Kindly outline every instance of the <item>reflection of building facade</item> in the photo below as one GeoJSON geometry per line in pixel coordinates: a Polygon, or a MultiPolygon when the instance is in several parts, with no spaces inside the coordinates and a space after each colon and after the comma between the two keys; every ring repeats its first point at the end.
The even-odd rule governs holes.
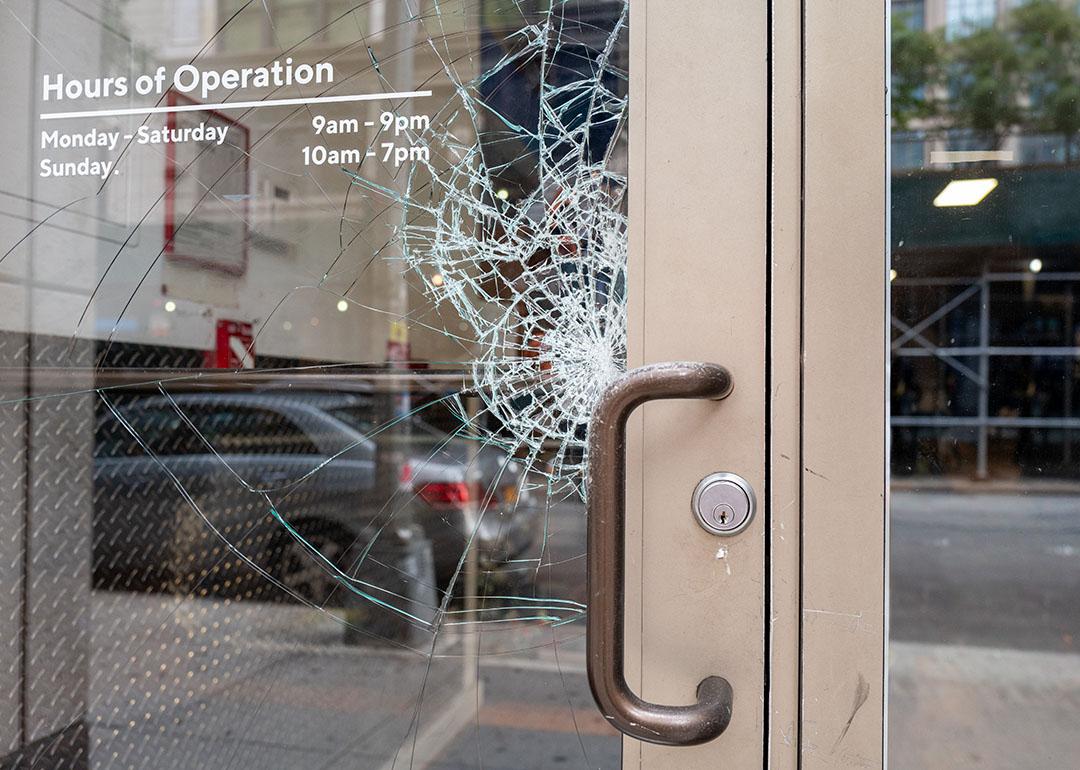
{"type": "MultiPolygon", "coordinates": [[[[1076,139],[1015,125],[994,145],[976,131],[941,120],[915,122],[894,134],[892,147],[893,349],[892,399],[893,471],[899,476],[953,475],[980,478],[1077,478],[1080,427],[1080,328],[1077,259],[1080,254],[1080,224],[1068,204],[1080,191],[1080,169],[1067,159],[1067,143],[1076,139]],[[992,179],[996,185],[981,201],[946,207],[938,197],[953,180],[992,179]]],[[[993,24],[1006,25],[1009,11],[1020,4],[1006,0],[894,0],[893,12],[912,28],[944,32],[942,40],[953,40],[993,24]]],[[[949,78],[964,77],[953,69],[949,78]]]]}
{"type": "MultiPolygon", "coordinates": [[[[217,89],[212,98],[223,101],[382,92],[428,79],[434,94],[427,99],[330,104],[314,111],[300,107],[125,116],[51,123],[62,132],[96,130],[133,134],[142,124],[154,130],[215,125],[231,129],[224,143],[127,144],[108,179],[79,179],[86,201],[71,203],[71,179],[42,179],[36,172],[39,161],[105,160],[110,151],[42,148],[30,135],[37,127],[4,123],[10,144],[35,148],[23,179],[9,177],[8,186],[34,205],[31,219],[47,208],[68,206],[45,226],[52,238],[37,237],[9,261],[0,326],[10,329],[32,328],[38,334],[109,340],[114,359],[154,366],[150,347],[162,349],[161,361],[198,366],[214,342],[219,319],[255,326],[257,359],[384,364],[396,317],[422,318],[431,312],[416,280],[410,280],[394,257],[400,209],[356,190],[340,165],[304,163],[303,146],[364,147],[372,131],[331,141],[315,136],[311,122],[315,112],[330,119],[355,119],[376,125],[383,110],[419,115],[446,101],[452,87],[441,74],[440,55],[456,60],[456,76],[467,80],[476,74],[465,26],[476,23],[461,4],[444,4],[445,52],[417,43],[417,24],[402,24],[394,3],[274,2],[269,17],[262,4],[174,0],[167,4],[98,2],[95,13],[77,13],[58,4],[42,9],[40,37],[46,50],[73,51],[82,64],[79,72],[44,55],[16,98],[37,114],[42,76],[58,72],[87,78],[150,73],[163,66],[170,71],[196,58],[202,69],[261,67],[287,55],[297,63],[331,62],[336,73],[333,87],[292,85],[278,89],[217,89]],[[36,265],[34,278],[22,272],[23,261],[36,265]],[[188,359],[165,350],[192,350],[188,359]]],[[[417,322],[410,344],[417,359],[448,361],[460,356],[460,348],[417,322]]],[[[67,100],[54,109],[75,110],[140,107],[157,96],[136,96],[131,89],[123,98],[67,100]]],[[[406,183],[398,169],[367,161],[364,172],[392,189],[406,183]]],[[[12,72],[24,66],[26,52],[15,46],[6,51],[12,72]]],[[[456,127],[463,141],[470,141],[467,124],[456,127]]],[[[8,243],[19,239],[14,223],[8,243]]]]}

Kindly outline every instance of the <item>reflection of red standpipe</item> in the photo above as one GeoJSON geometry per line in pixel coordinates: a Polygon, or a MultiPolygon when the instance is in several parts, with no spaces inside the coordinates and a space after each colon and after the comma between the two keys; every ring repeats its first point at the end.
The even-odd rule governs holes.
{"type": "Polygon", "coordinates": [[[214,350],[206,352],[206,364],[207,368],[230,369],[255,369],[255,358],[253,328],[251,323],[222,319],[218,319],[216,325],[216,344],[214,350]]]}
{"type": "Polygon", "coordinates": [[[386,360],[390,369],[410,369],[410,344],[407,342],[400,342],[389,340],[387,344],[386,360]]]}

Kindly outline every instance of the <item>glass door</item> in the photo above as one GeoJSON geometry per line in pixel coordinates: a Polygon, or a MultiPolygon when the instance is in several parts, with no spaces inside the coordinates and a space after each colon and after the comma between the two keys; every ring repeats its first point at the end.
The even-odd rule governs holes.
{"type": "Polygon", "coordinates": [[[625,3],[419,0],[14,1],[0,12],[5,72],[0,230],[4,557],[1,752],[5,766],[65,768],[619,767],[621,738],[593,706],[585,673],[585,466],[587,422],[600,393],[627,364],[629,13],[625,3]]]}
{"type": "Polygon", "coordinates": [[[1076,722],[1080,713],[1080,526],[1075,413],[1078,391],[1077,257],[1080,240],[1075,213],[1078,189],[1076,55],[1080,21],[1075,4],[1047,2],[963,3],[892,2],[892,301],[891,322],[892,543],[890,763],[894,768],[939,767],[1037,768],[1073,766],[1080,751],[1076,722]]]}
{"type": "MultiPolygon", "coordinates": [[[[768,489],[766,485],[769,79],[768,9],[744,3],[694,10],[599,0],[211,0],[10,1],[0,13],[0,52],[6,72],[0,216],[0,354],[4,513],[2,614],[0,751],[6,766],[64,768],[683,767],[758,766],[766,755],[768,489]],[[597,450],[589,426],[604,392],[631,367],[677,360],[721,364],[723,386],[629,413],[616,493],[624,527],[587,533],[597,450]],[[589,670],[602,667],[655,713],[676,713],[698,699],[712,709],[694,749],[595,707],[589,670]],[[585,640],[601,579],[611,579],[613,656],[595,657],[585,640]],[[690,505],[695,485],[719,472],[743,502],[690,505]],[[595,559],[595,536],[612,534],[618,561],[595,559]]],[[[706,370],[687,365],[667,369],[682,383],[706,370]]]]}

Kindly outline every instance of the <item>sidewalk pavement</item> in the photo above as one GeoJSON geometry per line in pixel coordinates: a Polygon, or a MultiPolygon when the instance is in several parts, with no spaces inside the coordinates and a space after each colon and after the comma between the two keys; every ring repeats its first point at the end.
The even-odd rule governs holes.
{"type": "Polygon", "coordinates": [[[952,645],[894,642],[890,646],[889,758],[891,770],[1051,770],[1080,767],[1080,654],[1010,650],[952,645]]]}

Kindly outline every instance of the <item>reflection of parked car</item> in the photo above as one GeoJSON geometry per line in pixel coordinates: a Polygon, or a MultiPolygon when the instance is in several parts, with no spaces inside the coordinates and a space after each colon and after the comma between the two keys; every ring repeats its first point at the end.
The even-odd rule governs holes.
{"type": "MultiPolygon", "coordinates": [[[[446,587],[457,570],[467,543],[472,539],[482,565],[498,565],[523,556],[538,557],[543,525],[542,505],[525,481],[525,468],[499,447],[482,444],[459,431],[438,429],[416,414],[406,420],[407,430],[387,437],[387,442],[398,448],[407,460],[403,475],[414,494],[413,505],[416,520],[435,544],[434,561],[439,585],[446,587]],[[481,509],[484,513],[470,525],[470,514],[481,509]],[[450,532],[458,535],[456,545],[449,544],[450,532]]],[[[326,402],[326,410],[367,435],[375,429],[370,410],[361,402],[326,402]]],[[[457,419],[443,420],[453,426],[457,419]]]]}
{"type": "MultiPolygon", "coordinates": [[[[187,590],[247,595],[276,592],[237,556],[237,551],[303,597],[321,603],[340,590],[336,582],[274,515],[275,511],[326,559],[348,574],[358,558],[401,579],[397,557],[424,540],[431,541],[441,585],[446,586],[468,543],[471,529],[477,529],[474,543],[483,561],[516,556],[531,545],[536,517],[525,509],[504,512],[493,504],[515,502],[522,472],[498,450],[480,452],[481,487],[490,473],[497,492],[479,527],[469,527],[464,514],[471,501],[467,459],[454,439],[436,452],[437,437],[426,433],[428,445],[418,441],[398,468],[378,468],[396,453],[383,451],[408,439],[393,431],[370,437],[371,400],[362,394],[188,393],[142,398],[118,407],[122,420],[108,413],[99,421],[94,464],[94,579],[97,586],[133,588],[167,579],[187,590]]],[[[365,571],[357,576],[398,594],[402,589],[365,571]]]]}

